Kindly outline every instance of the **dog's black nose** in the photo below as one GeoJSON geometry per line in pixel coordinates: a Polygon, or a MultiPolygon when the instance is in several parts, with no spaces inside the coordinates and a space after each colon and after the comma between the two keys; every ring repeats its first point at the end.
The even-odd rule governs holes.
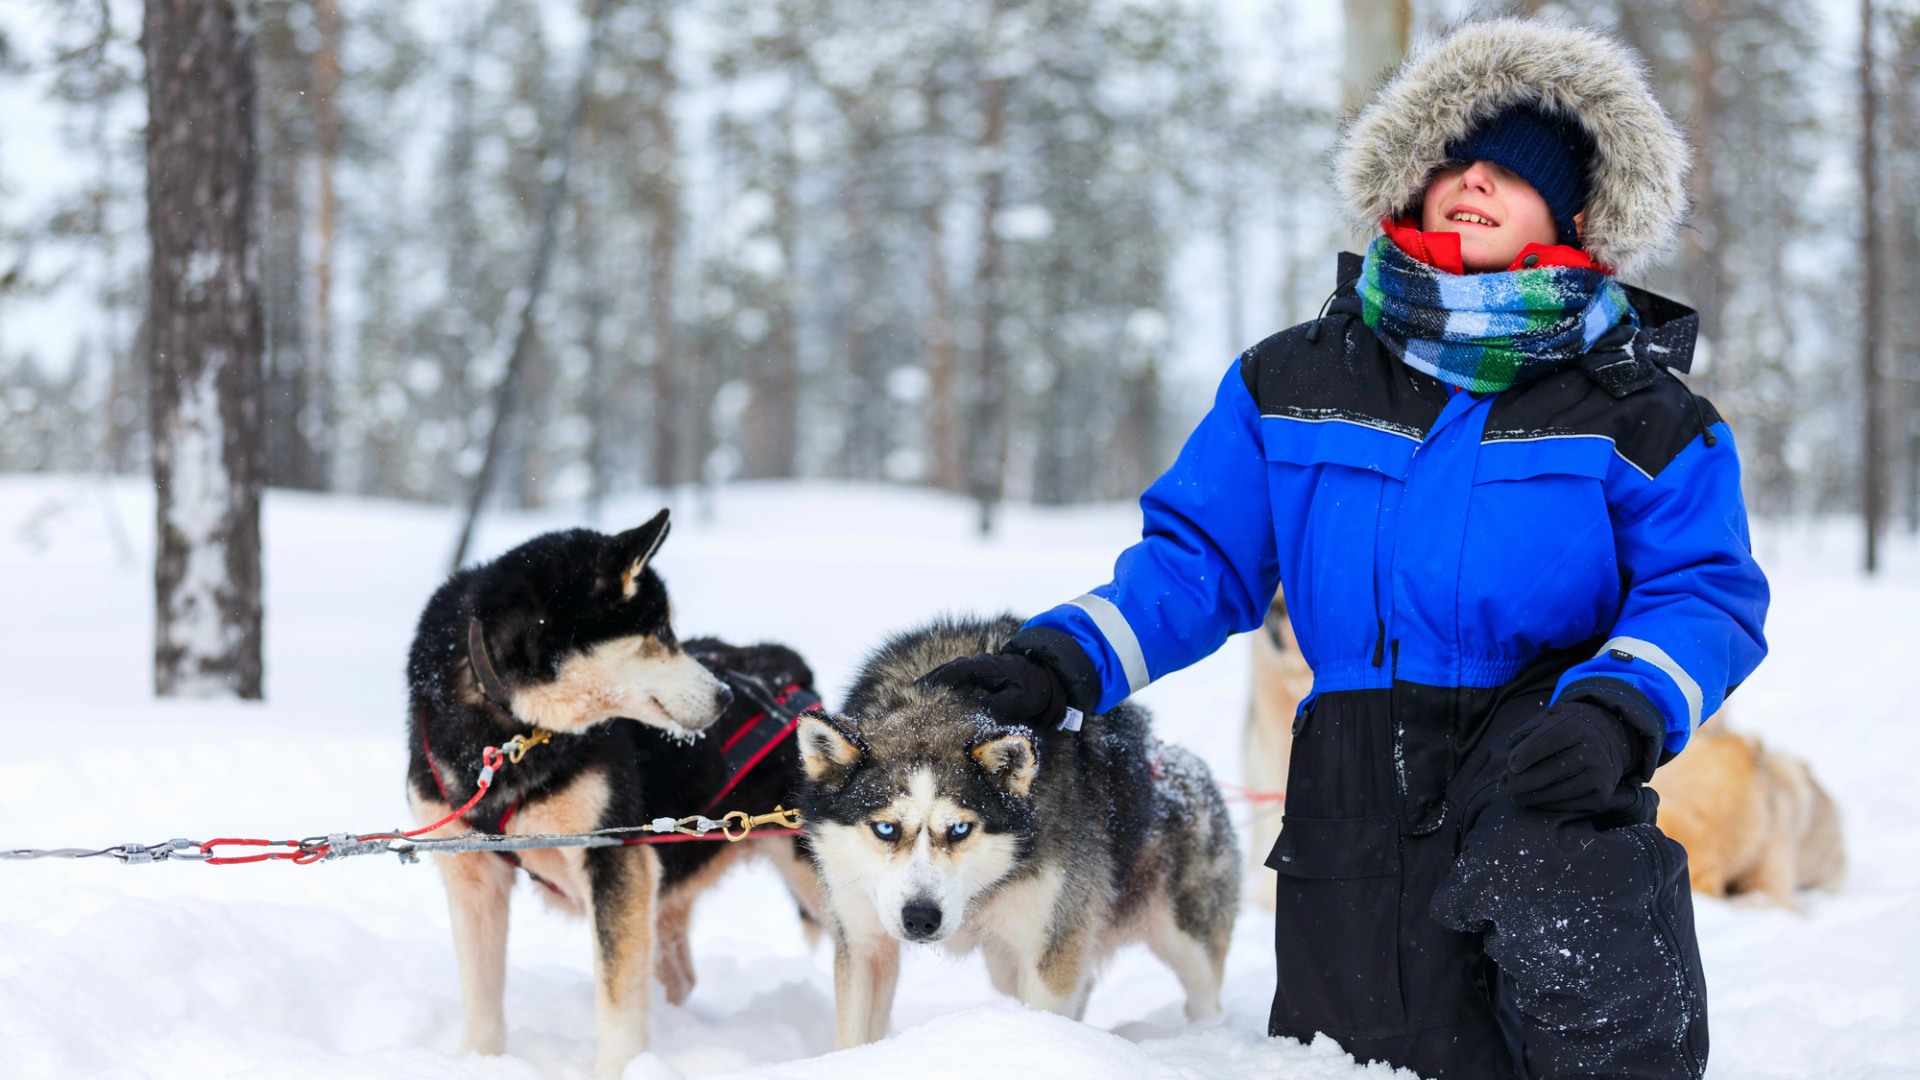
{"type": "Polygon", "coordinates": [[[723,712],[730,707],[734,700],[734,694],[731,688],[723,683],[718,688],[715,695],[716,708],[717,712],[723,712]]]}
{"type": "Polygon", "coordinates": [[[932,938],[939,930],[942,919],[941,910],[936,906],[921,904],[909,904],[902,910],[902,920],[903,928],[908,937],[915,940],[926,940],[932,938]]]}

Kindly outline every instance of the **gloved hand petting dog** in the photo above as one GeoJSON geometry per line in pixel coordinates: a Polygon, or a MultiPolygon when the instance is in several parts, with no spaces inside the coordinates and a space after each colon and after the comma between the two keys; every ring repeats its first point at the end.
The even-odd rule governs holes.
{"type": "Polygon", "coordinates": [[[1561,700],[1515,729],[1508,742],[1508,770],[1500,784],[1500,791],[1525,807],[1553,812],[1593,814],[1609,808],[1626,779],[1644,781],[1650,770],[1642,764],[1659,751],[1648,746],[1649,737],[1606,708],[1590,702],[1561,700]]]}
{"type": "Polygon", "coordinates": [[[1061,678],[1048,666],[1019,653],[994,653],[962,657],[939,666],[916,680],[922,685],[945,685],[973,695],[985,706],[1006,722],[1026,725],[1042,730],[1054,727],[1065,717],[1069,704],[1067,690],[1061,678]]]}

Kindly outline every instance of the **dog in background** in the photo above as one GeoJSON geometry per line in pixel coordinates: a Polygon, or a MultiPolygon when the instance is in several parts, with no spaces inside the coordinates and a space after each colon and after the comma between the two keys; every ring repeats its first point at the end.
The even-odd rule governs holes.
{"type": "Polygon", "coordinates": [[[892,638],[866,661],[839,716],[803,718],[799,731],[807,835],[834,920],[836,1045],[845,1048],[875,1040],[886,1033],[898,975],[900,942],[940,944],[957,953],[982,950],[993,986],[1031,1006],[1080,1018],[1100,964],[1123,944],[1141,940],[1182,982],[1190,1019],[1215,1014],[1238,896],[1239,875],[1233,830],[1219,792],[1199,758],[1150,737],[1146,712],[1130,704],[1085,720],[1085,731],[1039,731],[998,723],[961,690],[918,684],[919,677],[955,658],[995,651],[1020,627],[1018,618],[945,620],[892,638]]]}
{"type": "MultiPolygon", "coordinates": [[[[427,602],[407,664],[411,710],[408,795],[422,824],[440,820],[472,796],[484,749],[521,737],[525,755],[504,768],[466,818],[435,833],[578,833],[737,808],[757,813],[792,804],[798,754],[789,731],[800,700],[811,700],[812,673],[793,651],[769,644],[738,649],[710,639],[681,643],[674,634],[666,587],[649,563],[668,533],[665,510],[645,525],[612,537],[581,528],[538,536],[485,565],[458,571],[427,602]]],[[[465,1051],[492,1054],[503,1050],[505,958],[510,895],[518,866],[536,880],[548,901],[591,920],[595,945],[596,1076],[614,1076],[647,1045],[649,973],[656,970],[672,1002],[683,1001],[694,983],[686,932],[694,899],[740,859],[756,854],[773,860],[805,912],[821,910],[817,882],[792,837],[765,837],[734,844],[699,842],[436,855],[448,896],[463,998],[465,1051]]]]}
{"type": "Polygon", "coordinates": [[[1247,861],[1254,900],[1268,910],[1274,909],[1276,882],[1264,863],[1281,830],[1294,723],[1299,704],[1312,690],[1313,674],[1301,655],[1287,612],[1284,594],[1276,592],[1260,629],[1251,636],[1251,693],[1243,743],[1243,783],[1253,796],[1247,861]]]}
{"type": "Polygon", "coordinates": [[[1726,730],[1723,714],[1718,714],[1694,734],[1686,750],[1657,770],[1650,784],[1661,796],[1656,824],[1687,850],[1692,889],[1705,895],[1797,909],[1797,889],[1837,890],[1845,875],[1846,862],[1838,809],[1801,759],[1767,746],[1757,737],[1726,730]]]}

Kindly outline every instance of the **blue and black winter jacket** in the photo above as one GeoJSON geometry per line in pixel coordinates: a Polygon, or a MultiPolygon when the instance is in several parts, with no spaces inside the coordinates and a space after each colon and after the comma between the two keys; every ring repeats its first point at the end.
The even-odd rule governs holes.
{"type": "MultiPolygon", "coordinates": [[[[1075,706],[1097,713],[1259,625],[1278,584],[1283,586],[1302,653],[1315,674],[1314,692],[1387,688],[1399,681],[1442,687],[1498,687],[1548,650],[1600,644],[1561,675],[1555,698],[1580,683],[1662,722],[1666,752],[1674,753],[1763,658],[1768,586],[1751,553],[1734,438],[1714,410],[1661,367],[1687,367],[1698,317],[1677,303],[1629,288],[1643,326],[1624,324],[1575,364],[1495,395],[1460,392],[1397,361],[1364,324],[1349,285],[1322,319],[1278,333],[1241,355],[1174,464],[1143,496],[1143,538],[1118,558],[1112,581],[1032,619],[1007,647],[1037,656],[1062,672],[1075,706]]],[[[1357,278],[1357,258],[1343,255],[1342,281],[1357,278]]]]}

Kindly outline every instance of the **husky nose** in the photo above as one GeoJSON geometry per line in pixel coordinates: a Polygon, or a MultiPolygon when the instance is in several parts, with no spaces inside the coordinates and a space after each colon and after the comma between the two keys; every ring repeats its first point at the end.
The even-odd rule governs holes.
{"type": "Polygon", "coordinates": [[[717,688],[715,694],[715,707],[717,713],[724,713],[732,704],[735,696],[731,688],[723,682],[717,688]]]}
{"type": "Polygon", "coordinates": [[[923,941],[932,938],[939,930],[942,919],[941,910],[935,906],[923,904],[909,904],[902,910],[902,925],[908,937],[917,941],[923,941]]]}

